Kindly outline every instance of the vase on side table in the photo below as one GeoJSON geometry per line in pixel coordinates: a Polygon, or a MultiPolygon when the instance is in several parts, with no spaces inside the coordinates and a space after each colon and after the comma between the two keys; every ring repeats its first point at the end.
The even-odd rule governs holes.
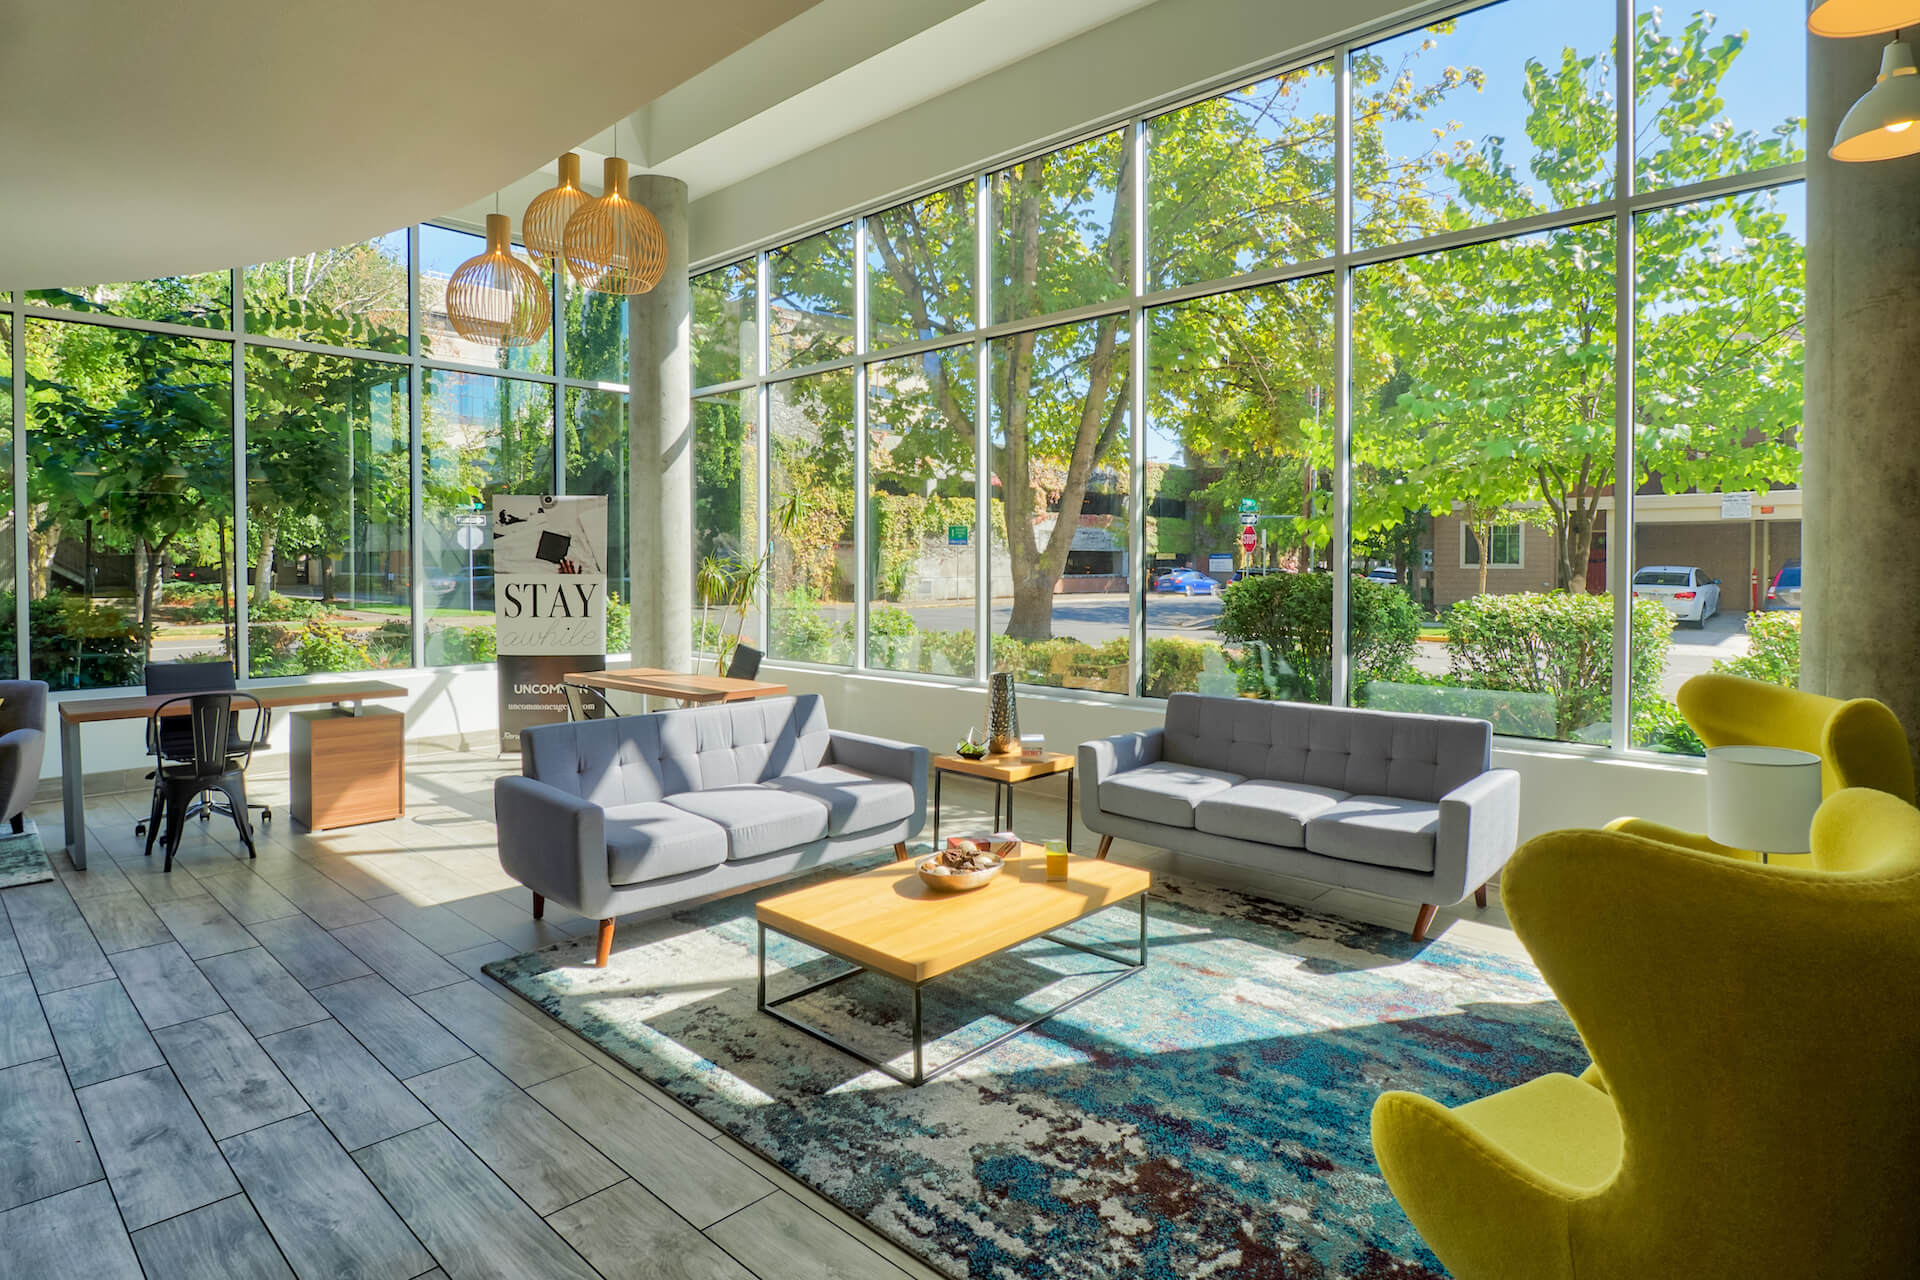
{"type": "Polygon", "coordinates": [[[1000,755],[1019,751],[1020,739],[1014,688],[1014,678],[1011,672],[990,673],[988,685],[989,713],[988,745],[991,754],[1000,755]]]}

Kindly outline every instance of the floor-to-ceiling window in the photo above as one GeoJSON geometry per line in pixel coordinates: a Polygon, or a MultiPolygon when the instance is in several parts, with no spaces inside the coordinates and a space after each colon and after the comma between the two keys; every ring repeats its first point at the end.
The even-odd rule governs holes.
{"type": "MultiPolygon", "coordinates": [[[[491,661],[494,650],[487,500],[497,492],[606,494],[613,593],[631,597],[626,560],[626,302],[584,292],[553,278],[559,322],[543,342],[509,351],[459,338],[442,310],[447,276],[483,242],[467,232],[427,224],[339,247],[192,277],[0,294],[0,473],[0,578],[9,588],[0,625],[0,664],[68,690],[141,684],[147,661],[226,659],[252,678],[491,661]],[[23,504],[16,513],[14,474],[25,476],[23,504]]],[[[623,651],[628,636],[624,604],[609,617],[610,648],[623,651]]]]}
{"type": "Polygon", "coordinates": [[[766,419],[768,431],[705,430],[698,467],[769,503],[758,527],[695,530],[700,542],[764,533],[769,554],[750,595],[771,607],[759,636],[786,659],[953,678],[1010,669],[1022,682],[1124,696],[1191,690],[1482,715],[1510,736],[1696,751],[1670,700],[1687,674],[1727,668],[1789,683],[1797,667],[1800,330],[1804,289],[1802,8],[1784,0],[1670,8],[1638,0],[1510,0],[1382,30],[1091,129],[1069,144],[993,161],[976,174],[717,266],[696,278],[695,392],[713,423],[766,419]],[[806,492],[805,528],[782,526],[781,502],[806,492]]]}

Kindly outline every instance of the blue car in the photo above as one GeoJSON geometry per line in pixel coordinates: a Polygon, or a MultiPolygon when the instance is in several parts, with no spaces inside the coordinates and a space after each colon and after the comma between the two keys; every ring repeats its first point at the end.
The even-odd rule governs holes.
{"type": "Polygon", "coordinates": [[[1156,592],[1185,594],[1189,596],[1202,595],[1210,596],[1218,594],[1218,585],[1215,579],[1206,574],[1190,569],[1177,569],[1161,575],[1154,579],[1153,588],[1156,592]]]}

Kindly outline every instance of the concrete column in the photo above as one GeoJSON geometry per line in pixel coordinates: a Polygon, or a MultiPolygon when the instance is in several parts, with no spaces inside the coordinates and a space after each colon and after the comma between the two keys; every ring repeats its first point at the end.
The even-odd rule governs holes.
{"type": "Polygon", "coordinates": [[[632,654],[635,665],[689,671],[692,659],[693,530],[693,481],[690,340],[691,301],[688,268],[687,189],[683,181],[657,174],[632,177],[630,197],[653,212],[665,233],[668,253],[666,271],[653,289],[629,300],[630,362],[630,563],[633,586],[632,654]]]}
{"type": "Polygon", "coordinates": [[[1920,157],[1861,164],[1834,163],[1826,154],[1843,114],[1873,84],[1886,36],[1834,41],[1809,36],[1809,88],[1807,300],[1804,459],[1802,688],[1835,696],[1874,696],[1890,705],[1920,749],[1920,454],[1920,157]]]}

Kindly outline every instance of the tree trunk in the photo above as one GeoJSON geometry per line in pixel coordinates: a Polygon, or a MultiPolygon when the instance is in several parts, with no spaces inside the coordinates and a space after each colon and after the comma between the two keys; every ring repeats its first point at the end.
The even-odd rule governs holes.
{"type": "Polygon", "coordinates": [[[1016,570],[1013,577],[1014,602],[1006,633],[1010,637],[1023,640],[1044,640],[1051,637],[1053,596],[1056,576],[1036,564],[1024,574],[1016,570]]]}
{"type": "Polygon", "coordinates": [[[277,538],[277,521],[270,515],[264,514],[253,522],[258,531],[260,552],[256,564],[252,603],[257,608],[267,604],[271,596],[274,576],[273,563],[277,538]]]}
{"type": "Polygon", "coordinates": [[[43,503],[30,508],[28,522],[28,590],[30,599],[44,598],[48,594],[52,567],[60,539],[60,526],[56,523],[46,528],[44,532],[37,531],[46,509],[43,503]]]}
{"type": "Polygon", "coordinates": [[[1564,523],[1565,527],[1559,540],[1561,560],[1558,570],[1560,586],[1571,594],[1585,594],[1587,590],[1586,581],[1594,528],[1594,513],[1577,495],[1569,504],[1564,523]]]}

